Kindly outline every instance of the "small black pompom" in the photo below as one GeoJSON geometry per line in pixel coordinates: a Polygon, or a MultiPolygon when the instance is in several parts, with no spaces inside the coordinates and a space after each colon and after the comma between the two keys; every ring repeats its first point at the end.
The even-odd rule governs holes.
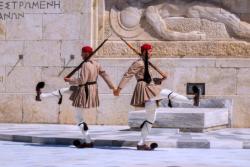
{"type": "Polygon", "coordinates": [[[36,91],[37,91],[45,87],[45,82],[39,82],[36,86],[36,91]]]}

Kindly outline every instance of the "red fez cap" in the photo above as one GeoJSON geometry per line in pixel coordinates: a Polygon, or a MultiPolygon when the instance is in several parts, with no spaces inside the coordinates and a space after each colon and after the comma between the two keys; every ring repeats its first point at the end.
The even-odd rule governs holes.
{"type": "Polygon", "coordinates": [[[150,44],[146,43],[142,45],[141,48],[142,51],[147,50],[153,49],[152,48],[152,46],[150,44]]]}
{"type": "Polygon", "coordinates": [[[90,53],[94,52],[93,51],[92,47],[88,46],[84,46],[82,49],[82,52],[90,53]]]}

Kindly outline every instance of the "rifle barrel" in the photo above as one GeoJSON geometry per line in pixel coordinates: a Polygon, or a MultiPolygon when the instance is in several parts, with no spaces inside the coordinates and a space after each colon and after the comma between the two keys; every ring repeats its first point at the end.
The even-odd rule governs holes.
{"type": "Polygon", "coordinates": [[[104,44],[107,40],[108,42],[108,39],[109,37],[105,39],[92,53],[85,59],[71,72],[65,77],[68,78],[69,78],[74,75],[75,71],[76,72],[82,67],[83,63],[84,63],[90,59],[104,44]]]}

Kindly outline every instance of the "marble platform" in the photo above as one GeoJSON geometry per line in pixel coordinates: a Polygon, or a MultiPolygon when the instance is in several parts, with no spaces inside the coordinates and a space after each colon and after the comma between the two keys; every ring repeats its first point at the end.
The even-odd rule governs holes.
{"type": "MultiPolygon", "coordinates": [[[[200,101],[200,107],[195,107],[190,104],[185,104],[173,103],[173,108],[166,107],[166,102],[163,102],[162,106],[156,110],[156,119],[153,127],[162,128],[177,128],[181,131],[196,132],[203,132],[222,128],[229,127],[230,125],[231,102],[229,100],[221,99],[205,99],[200,101]]],[[[145,119],[145,110],[141,110],[139,111],[131,111],[129,114],[128,124],[131,129],[138,129],[142,123],[145,119]]]]}

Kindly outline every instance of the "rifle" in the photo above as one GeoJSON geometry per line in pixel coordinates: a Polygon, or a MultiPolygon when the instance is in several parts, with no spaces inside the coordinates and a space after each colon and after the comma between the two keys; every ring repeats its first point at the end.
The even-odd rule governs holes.
{"type": "MultiPolygon", "coordinates": [[[[165,74],[157,68],[154,66],[156,65],[154,65],[149,61],[148,60],[149,65],[163,77],[164,78],[158,79],[160,78],[155,78],[153,79],[157,82],[161,82],[158,80],[165,80],[166,78],[165,74]]],[[[122,41],[131,49],[138,55],[141,57],[142,57],[142,54],[140,53],[134,48],[125,40],[121,37],[119,36],[122,41]]]]}
{"type": "Polygon", "coordinates": [[[111,35],[109,35],[95,50],[86,58],[71,72],[64,78],[69,78],[74,75],[75,71],[76,72],[82,67],[83,63],[87,62],[99,49],[103,46],[106,41],[108,41],[108,40],[111,35]]]}
{"type": "MultiPolygon", "coordinates": [[[[110,34],[95,50],[85,59],[83,60],[81,64],[76,67],[73,71],[68,74],[65,78],[69,78],[76,72],[80,69],[83,64],[84,63],[90,59],[104,44],[107,40],[108,42],[109,37],[113,34],[110,34]]],[[[41,96],[42,91],[41,91],[45,86],[45,82],[39,82],[36,86],[36,101],[41,101],[40,94],[41,96]]],[[[59,100],[58,104],[61,104],[62,100],[62,94],[59,100]]],[[[69,89],[73,89],[75,88],[71,88],[69,89]]]]}

